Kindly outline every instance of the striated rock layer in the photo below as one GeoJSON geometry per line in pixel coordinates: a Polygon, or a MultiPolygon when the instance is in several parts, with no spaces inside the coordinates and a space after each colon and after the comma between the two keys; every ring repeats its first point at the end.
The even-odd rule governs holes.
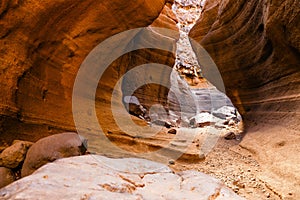
{"type": "Polygon", "coordinates": [[[234,103],[244,115],[246,119],[260,122],[281,123],[285,125],[289,125],[296,130],[298,126],[300,106],[300,97],[299,93],[300,89],[300,53],[299,6],[300,2],[295,0],[277,1],[255,1],[257,0],[248,1],[244,0],[236,1],[209,0],[206,4],[202,16],[190,33],[190,36],[201,44],[209,53],[217,65],[223,78],[227,93],[234,103]]]}
{"type": "MultiPolygon", "coordinates": [[[[73,82],[80,65],[89,52],[97,45],[110,36],[129,29],[147,26],[153,23],[164,9],[159,19],[155,24],[163,26],[176,27],[170,15],[170,11],[165,6],[165,0],[144,1],[140,0],[132,1],[75,1],[71,0],[63,1],[15,1],[5,0],[1,2],[0,13],[0,77],[1,81],[0,86],[1,90],[0,101],[0,120],[2,136],[7,138],[15,136],[19,139],[28,139],[35,140],[59,130],[74,130],[71,102],[73,82]],[[32,134],[33,130],[39,134],[32,134]]],[[[113,87],[112,83],[122,74],[120,69],[126,70],[126,66],[115,66],[108,80],[104,80],[100,85],[108,86],[104,92],[98,95],[100,99],[109,99],[107,92],[113,87]]],[[[157,60],[164,64],[174,62],[171,54],[158,52],[157,60]]],[[[144,57],[143,60],[150,60],[144,57]]]]}
{"type": "Polygon", "coordinates": [[[282,1],[276,0],[210,0],[206,3],[201,17],[190,33],[191,37],[202,44],[209,53],[217,65],[223,78],[227,94],[243,115],[248,126],[248,132],[239,146],[249,151],[258,158],[264,170],[259,178],[280,198],[287,199],[300,199],[299,147],[300,137],[299,133],[300,127],[300,55],[300,2],[296,0],[286,0],[282,1]]]}

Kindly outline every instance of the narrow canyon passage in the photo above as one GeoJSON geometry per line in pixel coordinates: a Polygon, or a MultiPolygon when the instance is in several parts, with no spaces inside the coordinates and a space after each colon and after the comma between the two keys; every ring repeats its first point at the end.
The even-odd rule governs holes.
{"type": "MultiPolygon", "coordinates": [[[[146,109],[135,96],[125,96],[124,101],[127,108],[132,114],[153,124],[166,127],[161,131],[159,136],[150,138],[153,140],[167,140],[161,144],[153,141],[152,145],[159,145],[163,146],[166,141],[171,140],[171,149],[177,149],[185,151],[186,158],[177,162],[167,155],[154,159],[164,163],[166,158],[171,165],[169,166],[176,171],[190,170],[195,169],[220,179],[229,187],[239,194],[247,199],[280,199],[280,195],[276,194],[264,181],[259,179],[258,175],[262,170],[256,159],[255,159],[243,149],[238,147],[243,129],[243,125],[242,118],[228,97],[205,79],[201,71],[201,67],[190,43],[189,33],[200,17],[205,1],[185,1],[175,0],[172,9],[178,20],[177,26],[180,34],[176,44],[176,51],[175,62],[170,79],[170,89],[168,95],[168,114],[161,112],[154,108],[146,109]],[[178,138],[168,137],[174,130],[178,138]],[[201,160],[194,162],[192,160],[201,160]],[[189,134],[192,136],[185,136],[189,134]]],[[[127,146],[116,142],[119,146],[127,146]]],[[[146,140],[146,144],[148,143],[147,138],[143,138],[146,140]]],[[[143,150],[139,148],[138,152],[143,150]]]]}
{"type": "MultiPolygon", "coordinates": [[[[172,9],[178,20],[177,26],[179,30],[179,38],[176,44],[176,52],[174,68],[179,74],[172,73],[170,78],[171,82],[171,87],[168,96],[169,108],[169,112],[171,123],[176,124],[176,121],[180,121],[182,126],[186,126],[186,124],[192,124],[192,127],[203,126],[206,124],[212,126],[216,123],[216,127],[225,128],[226,124],[231,124],[231,126],[226,126],[228,129],[232,128],[232,131],[236,134],[242,133],[242,118],[229,99],[226,95],[222,93],[206,79],[202,72],[201,65],[200,65],[190,42],[189,33],[194,26],[201,15],[203,6],[206,1],[191,1],[174,1],[172,9]]],[[[215,78],[220,84],[224,91],[224,85],[220,74],[218,78],[215,73],[215,78]]],[[[208,76],[212,76],[209,73],[208,76]]]]}
{"type": "MultiPolygon", "coordinates": [[[[145,99],[138,99],[142,96],[137,94],[138,97],[134,96],[127,96],[129,86],[133,84],[131,82],[134,77],[130,78],[124,78],[123,83],[123,101],[128,111],[132,114],[146,120],[151,124],[160,123],[164,123],[177,128],[181,127],[194,128],[195,134],[206,131],[196,129],[198,128],[209,127],[213,127],[215,134],[221,135],[222,129],[233,134],[238,135],[243,132],[242,117],[227,96],[218,90],[226,91],[225,90],[222,78],[217,68],[213,62],[209,63],[205,62],[201,68],[190,42],[189,33],[200,17],[205,1],[193,1],[188,0],[184,1],[173,1],[172,10],[178,21],[176,25],[179,32],[179,37],[176,41],[175,63],[172,71],[170,75],[170,86],[167,98],[166,113],[157,108],[146,106],[141,102],[145,99]],[[210,77],[214,77],[214,82],[218,82],[219,89],[218,89],[205,78],[206,76],[210,77]],[[215,69],[209,69],[214,73],[206,72],[203,76],[202,67],[215,69]]],[[[211,59],[207,53],[201,56],[207,59],[211,59]]],[[[157,32],[152,27],[151,31],[157,32]]]]}
{"type": "Polygon", "coordinates": [[[61,199],[204,199],[247,199],[300,200],[300,122],[300,29],[300,0],[129,0],[95,1],[27,0],[19,1],[3,0],[0,6],[0,199],[35,199],[36,195],[44,199],[54,198],[61,199]]]}

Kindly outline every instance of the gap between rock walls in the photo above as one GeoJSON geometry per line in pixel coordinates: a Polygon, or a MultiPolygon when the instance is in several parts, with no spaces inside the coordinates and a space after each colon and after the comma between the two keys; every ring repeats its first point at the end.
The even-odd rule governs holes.
{"type": "Polygon", "coordinates": [[[179,31],[179,38],[176,43],[176,48],[175,63],[173,67],[173,72],[170,77],[171,87],[167,99],[167,114],[154,107],[147,109],[142,105],[136,96],[125,96],[124,101],[130,114],[134,115],[142,119],[147,121],[150,126],[154,124],[171,128],[202,128],[213,127],[215,132],[220,135],[229,134],[240,135],[243,131],[243,122],[241,116],[230,100],[225,94],[221,92],[203,76],[201,66],[194,51],[190,42],[189,33],[200,17],[204,5],[207,0],[175,0],[172,6],[172,10],[177,18],[177,27],[179,31]]]}

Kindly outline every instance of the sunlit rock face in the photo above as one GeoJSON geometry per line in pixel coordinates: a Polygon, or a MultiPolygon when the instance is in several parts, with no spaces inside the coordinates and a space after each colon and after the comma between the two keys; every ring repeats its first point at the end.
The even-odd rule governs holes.
{"type": "Polygon", "coordinates": [[[238,1],[231,0],[227,1],[217,0],[209,0],[206,4],[200,19],[190,33],[190,36],[199,42],[209,53],[217,65],[223,78],[227,93],[234,103],[244,115],[247,120],[253,120],[259,123],[267,122],[273,124],[280,124],[295,129],[299,128],[300,90],[300,66],[299,9],[299,1],[290,0],[282,1],[258,1],[254,0],[248,1],[244,0],[238,1]]]}
{"type": "MultiPolygon", "coordinates": [[[[58,129],[70,130],[74,129],[71,104],[72,89],[75,77],[79,67],[84,59],[93,48],[105,39],[120,32],[137,27],[144,27],[150,25],[160,14],[165,5],[165,0],[136,1],[45,1],[6,1],[1,2],[0,13],[0,75],[1,81],[0,109],[2,133],[16,136],[20,129],[23,133],[18,135],[18,139],[27,138],[27,132],[31,140],[35,140],[58,129]],[[33,130],[39,134],[32,134],[33,130]]],[[[113,86],[110,81],[118,78],[120,69],[115,67],[105,83],[106,90],[99,94],[103,100],[109,98],[108,92],[113,86]]],[[[167,53],[156,59],[171,60],[167,53]]],[[[171,25],[172,21],[160,20],[171,25]]]]}
{"type": "Polygon", "coordinates": [[[131,158],[115,159],[94,155],[83,156],[68,158],[58,160],[39,169],[32,175],[22,179],[0,190],[0,194],[3,199],[21,199],[26,200],[39,198],[40,199],[60,199],[64,200],[73,199],[103,199],[107,200],[114,199],[125,199],[129,200],[140,199],[172,199],[176,200],[185,199],[200,199],[198,200],[210,199],[223,200],[221,199],[240,200],[245,200],[225,186],[218,180],[210,176],[197,171],[185,171],[177,173],[173,172],[168,166],[143,159],[131,158]]]}
{"type": "Polygon", "coordinates": [[[203,12],[195,27],[190,31],[190,36],[199,42],[209,53],[217,65],[224,81],[227,93],[244,117],[248,128],[248,132],[241,142],[240,146],[252,153],[258,159],[264,170],[259,176],[281,199],[299,199],[300,195],[299,157],[300,85],[300,33],[299,0],[286,0],[282,1],[274,0],[239,0],[209,0],[204,7],[203,12]]]}
{"type": "Polygon", "coordinates": [[[195,54],[192,49],[188,36],[189,32],[196,23],[196,22],[200,16],[203,4],[206,1],[200,0],[175,0],[172,9],[176,16],[178,20],[177,26],[179,29],[180,37],[176,44],[176,56],[175,69],[179,71],[181,74],[185,74],[199,76],[201,75],[201,70],[196,58],[195,54]]]}
{"type": "MultiPolygon", "coordinates": [[[[152,24],[147,27],[147,34],[138,35],[133,39],[132,43],[138,43],[141,45],[165,43],[165,47],[169,49],[169,51],[165,51],[160,49],[142,49],[131,52],[121,57],[120,62],[115,65],[122,66],[124,73],[134,68],[145,64],[154,63],[158,63],[170,68],[170,70],[173,66],[175,61],[175,43],[179,36],[178,33],[178,28],[176,27],[177,19],[172,10],[172,3],[167,2],[160,14],[153,22],[152,24]]],[[[138,98],[140,104],[144,106],[148,110],[153,104],[160,104],[167,107],[167,96],[170,86],[170,74],[168,70],[160,72],[160,74],[156,73],[154,68],[151,72],[147,71],[139,71],[133,78],[144,84],[136,89],[133,94],[127,92],[138,82],[131,79],[129,80],[122,80],[122,94],[124,99],[127,96],[135,96],[132,98],[138,98]],[[155,78],[150,76],[160,77],[159,84],[150,84],[149,82],[155,78]],[[166,83],[166,87],[162,86],[163,81],[166,83]]]]}
{"type": "Polygon", "coordinates": [[[171,75],[171,87],[168,96],[169,121],[176,126],[191,127],[200,127],[217,125],[220,128],[225,128],[228,124],[228,120],[232,119],[236,123],[234,128],[236,133],[239,133],[238,123],[241,122],[241,117],[232,104],[230,99],[204,78],[201,71],[201,65],[199,65],[198,61],[189,39],[189,33],[190,31],[196,23],[201,14],[202,8],[205,1],[199,0],[175,0],[172,8],[178,20],[177,26],[179,29],[180,37],[176,44],[176,58],[174,67],[174,71],[171,75]],[[220,109],[224,109],[224,116],[215,116],[213,113],[220,109]],[[232,109],[234,113],[225,113],[226,108],[232,109]]]}

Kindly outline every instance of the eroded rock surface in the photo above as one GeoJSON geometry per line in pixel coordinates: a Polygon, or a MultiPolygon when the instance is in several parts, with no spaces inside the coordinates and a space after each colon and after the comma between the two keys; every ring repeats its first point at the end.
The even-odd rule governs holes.
{"type": "Polygon", "coordinates": [[[204,199],[224,199],[232,200],[243,199],[227,188],[216,179],[202,173],[194,171],[188,171],[177,173],[173,173],[170,168],[162,164],[142,159],[131,158],[121,159],[112,159],[100,156],[89,156],[84,156],[62,159],[58,160],[53,163],[45,165],[33,174],[14,183],[0,190],[0,196],[4,199],[102,199],[179,199],[204,199]]]}
{"type": "Polygon", "coordinates": [[[0,167],[0,188],[4,187],[4,186],[8,185],[14,181],[15,179],[15,177],[11,169],[6,168],[4,167],[0,167]]]}
{"type": "Polygon", "coordinates": [[[299,90],[300,70],[299,66],[300,62],[300,56],[299,1],[292,0],[278,1],[262,1],[253,0],[249,1],[245,0],[238,1],[230,0],[226,1],[220,0],[211,0],[206,3],[202,14],[196,25],[190,32],[190,36],[198,42],[206,49],[218,67],[224,81],[227,94],[245,117],[248,121],[253,120],[259,123],[281,124],[288,127],[295,129],[299,128],[299,117],[300,101],[299,90]]]}
{"type": "Polygon", "coordinates": [[[32,146],[28,151],[22,169],[21,173],[22,177],[27,176],[34,172],[35,170],[49,162],[53,162],[57,159],[62,158],[74,156],[78,156],[84,154],[86,150],[86,141],[79,137],[77,133],[63,133],[57,134],[41,139],[32,145],[32,146]]]}
{"type": "Polygon", "coordinates": [[[225,94],[221,92],[214,86],[206,81],[202,81],[207,83],[202,87],[193,87],[183,76],[179,76],[176,72],[171,74],[171,81],[172,85],[170,91],[168,95],[169,117],[170,122],[176,126],[188,127],[192,127],[215,126],[219,128],[232,128],[232,130],[238,134],[243,131],[242,125],[242,117],[236,109],[229,98],[225,94]]]}
{"type": "MultiPolygon", "coordinates": [[[[0,122],[3,129],[1,134],[11,141],[15,139],[29,139],[35,142],[42,137],[64,130],[74,130],[71,104],[72,89],[78,68],[84,59],[93,48],[108,37],[129,29],[148,26],[154,22],[160,14],[165,5],[165,0],[109,1],[48,1],[14,1],[6,0],[1,2],[0,13],[0,44],[1,48],[0,55],[0,80],[6,80],[0,83],[1,92],[0,99],[0,112],[1,118],[0,122]],[[13,136],[18,130],[23,130],[17,137],[13,136]],[[34,130],[40,134],[33,134],[34,130]]],[[[98,96],[108,101],[108,90],[113,87],[111,79],[118,78],[119,71],[116,67],[108,80],[103,80],[106,90],[98,96]]],[[[164,59],[169,59],[169,54],[164,59]]]]}
{"type": "Polygon", "coordinates": [[[181,74],[190,75],[197,76],[195,77],[201,76],[201,70],[194,52],[193,51],[189,40],[188,35],[190,31],[200,16],[202,8],[203,1],[199,0],[200,1],[182,0],[175,0],[172,8],[178,19],[177,27],[179,27],[180,37],[176,44],[177,47],[176,52],[176,56],[175,69],[179,71],[181,74]]]}
{"type": "Polygon", "coordinates": [[[0,155],[0,167],[4,167],[12,169],[17,168],[25,160],[26,154],[28,150],[31,146],[34,143],[23,141],[14,141],[14,144],[4,150],[0,155]]]}
{"type": "MultiPolygon", "coordinates": [[[[211,0],[206,3],[201,17],[189,35],[200,43],[209,53],[217,65],[223,78],[227,93],[244,117],[249,129],[241,144],[242,148],[249,151],[257,158],[265,170],[260,177],[274,192],[279,198],[298,199],[300,195],[299,160],[299,149],[296,144],[300,141],[299,129],[300,111],[300,38],[300,16],[300,6],[299,1],[293,0],[280,1],[276,0],[269,1],[245,0],[211,0]]],[[[208,69],[203,69],[204,75],[208,69]]]]}

